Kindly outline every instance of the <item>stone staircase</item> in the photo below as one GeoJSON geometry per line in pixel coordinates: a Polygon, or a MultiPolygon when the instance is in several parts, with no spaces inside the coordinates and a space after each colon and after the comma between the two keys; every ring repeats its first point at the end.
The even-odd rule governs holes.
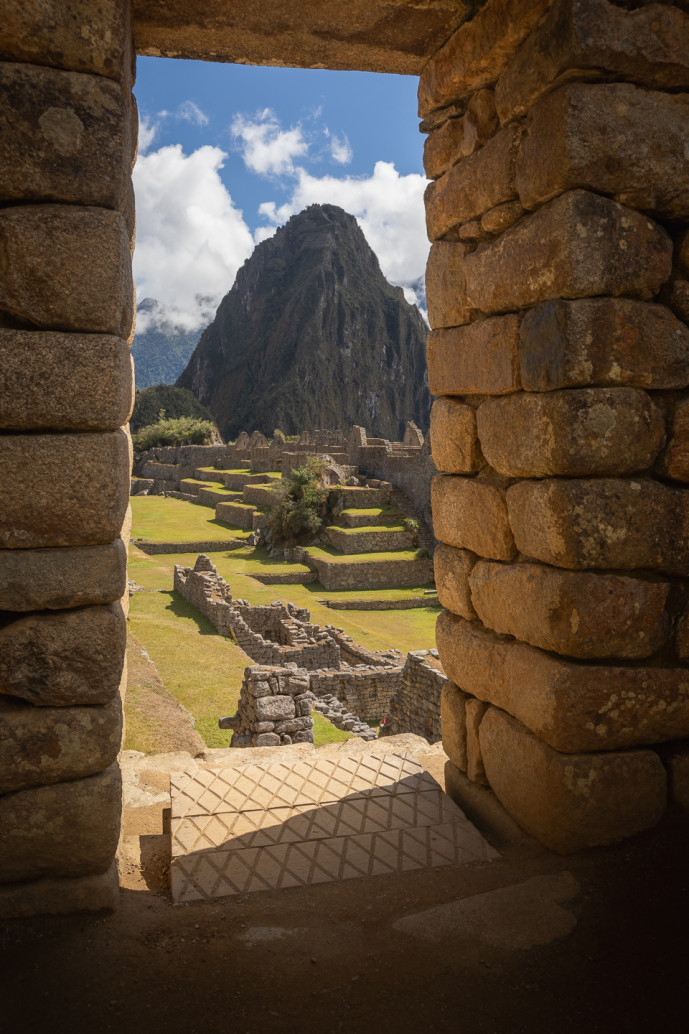
{"type": "Polygon", "coordinates": [[[500,857],[413,754],[393,747],[378,743],[352,752],[288,748],[272,754],[269,748],[250,760],[243,750],[233,765],[204,765],[194,761],[170,774],[171,832],[171,893],[175,904],[243,895],[249,893],[395,873],[492,861],[500,857]]]}

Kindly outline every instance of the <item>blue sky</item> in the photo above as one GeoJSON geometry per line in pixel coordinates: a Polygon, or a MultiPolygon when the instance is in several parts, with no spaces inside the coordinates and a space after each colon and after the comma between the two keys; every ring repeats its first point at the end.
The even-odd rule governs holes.
{"type": "MultiPolygon", "coordinates": [[[[137,245],[134,261],[138,298],[155,297],[160,303],[160,320],[192,330],[206,324],[255,244],[274,233],[292,214],[313,202],[338,204],[356,216],[388,279],[404,288],[408,299],[423,303],[422,277],[427,251],[423,211],[422,139],[416,120],[416,78],[366,73],[287,69],[138,58],[136,90],[140,119],[139,157],[133,174],[137,203],[137,245]]],[[[147,316],[138,329],[145,330],[154,317],[147,316]]]]}

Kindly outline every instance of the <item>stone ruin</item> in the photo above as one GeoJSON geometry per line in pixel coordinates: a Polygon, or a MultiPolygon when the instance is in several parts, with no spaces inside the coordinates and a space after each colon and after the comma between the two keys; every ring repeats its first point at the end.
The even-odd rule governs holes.
{"type": "Polygon", "coordinates": [[[262,666],[250,666],[245,671],[241,689],[239,706],[236,717],[219,719],[219,728],[234,729],[230,747],[275,746],[314,741],[313,722],[311,715],[313,697],[309,690],[310,686],[308,672],[293,663],[284,667],[262,666]]]}
{"type": "Polygon", "coordinates": [[[6,915],[115,906],[121,791],[113,750],[97,743],[91,730],[113,714],[112,738],[120,735],[119,693],[125,682],[126,555],[133,381],[129,351],[135,315],[131,265],[135,221],[131,171],[136,152],[135,54],[418,74],[426,175],[432,180],[425,199],[430,251],[427,276],[432,459],[439,471],[432,492],[438,586],[444,607],[438,638],[439,658],[454,687],[443,700],[442,725],[450,760],[447,784],[460,789],[465,758],[452,731],[472,728],[492,793],[524,828],[554,850],[568,852],[621,839],[658,823],[669,799],[689,809],[689,618],[687,610],[689,491],[689,190],[686,173],[689,126],[689,13],[679,4],[583,0],[488,0],[478,5],[399,2],[366,2],[281,5],[281,30],[253,4],[134,4],[121,0],[8,1],[3,12],[2,89],[12,102],[1,106],[0,247],[5,260],[0,275],[0,483],[13,486],[0,507],[0,606],[3,611],[0,691],[7,700],[0,765],[0,912],[6,915]],[[35,749],[46,729],[63,729],[48,752],[35,749]],[[242,30],[249,11],[262,22],[260,33],[242,30]],[[51,825],[34,822],[43,809],[50,809],[51,825]]]}

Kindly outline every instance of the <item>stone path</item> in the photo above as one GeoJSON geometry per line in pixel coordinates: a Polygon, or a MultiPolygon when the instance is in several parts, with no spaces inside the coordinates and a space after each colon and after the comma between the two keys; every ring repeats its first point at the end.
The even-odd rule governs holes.
{"type": "Polygon", "coordinates": [[[172,893],[175,904],[260,891],[420,869],[487,861],[499,857],[418,761],[407,753],[382,753],[353,756],[331,756],[249,764],[227,768],[194,767],[171,775],[172,893]]]}

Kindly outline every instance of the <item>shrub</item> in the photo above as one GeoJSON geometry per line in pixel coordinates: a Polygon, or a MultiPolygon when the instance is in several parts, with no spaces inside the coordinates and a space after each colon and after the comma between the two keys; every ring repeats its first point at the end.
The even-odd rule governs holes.
{"type": "Polygon", "coordinates": [[[418,532],[419,528],[419,521],[413,518],[405,517],[402,522],[407,531],[414,532],[418,532]]]}
{"type": "Polygon", "coordinates": [[[415,556],[418,559],[432,559],[433,553],[429,548],[425,547],[421,547],[416,551],[415,556]]]}
{"type": "Polygon", "coordinates": [[[133,413],[130,422],[132,434],[159,421],[162,409],[167,418],[192,417],[203,420],[212,420],[209,410],[197,400],[189,390],[162,384],[136,390],[133,413]]]}
{"type": "Polygon", "coordinates": [[[292,543],[302,536],[314,537],[322,526],[327,510],[328,490],[322,486],[324,464],[315,457],[308,457],[301,467],[296,468],[274,488],[274,502],[269,509],[269,525],[277,544],[292,543]]]}
{"type": "Polygon", "coordinates": [[[156,423],[143,427],[132,436],[133,445],[136,452],[141,452],[157,446],[178,445],[200,445],[221,443],[221,439],[215,424],[211,421],[190,417],[181,417],[170,419],[165,418],[162,410],[163,418],[156,423]]]}

